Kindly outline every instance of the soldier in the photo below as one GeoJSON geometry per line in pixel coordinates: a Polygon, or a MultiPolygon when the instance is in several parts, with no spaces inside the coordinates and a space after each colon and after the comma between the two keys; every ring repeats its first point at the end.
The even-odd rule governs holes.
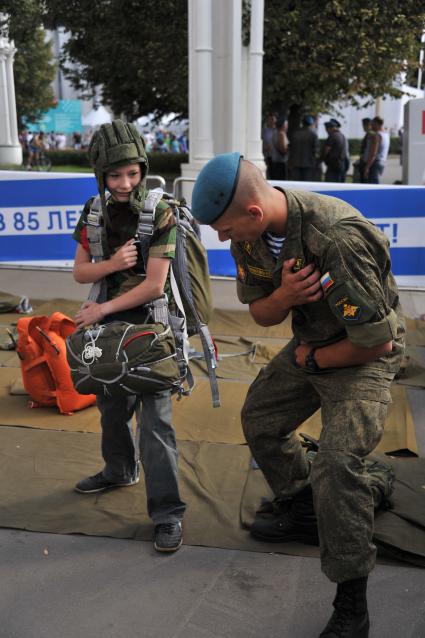
{"type": "Polygon", "coordinates": [[[390,270],[389,243],[384,234],[352,207],[339,199],[309,192],[274,188],[265,181],[260,171],[236,152],[214,157],[200,172],[193,191],[192,211],[196,219],[216,230],[221,241],[231,239],[231,251],[237,266],[237,293],[240,300],[248,305],[255,322],[264,326],[280,324],[292,311],[293,338],[260,373],[250,387],[242,412],[243,429],[253,455],[276,496],[271,513],[256,519],[251,528],[253,537],[272,542],[295,540],[320,544],[322,570],[337,586],[333,614],[320,637],[364,638],[369,634],[369,620],[366,596],[367,578],[375,563],[376,548],[372,541],[374,509],[372,493],[363,460],[379,443],[390,398],[390,384],[399,367],[404,348],[404,328],[396,285],[390,270]],[[319,451],[313,460],[303,451],[295,429],[320,407],[322,412],[322,428],[319,451]],[[313,502],[318,521],[319,540],[311,517],[313,502]]]}

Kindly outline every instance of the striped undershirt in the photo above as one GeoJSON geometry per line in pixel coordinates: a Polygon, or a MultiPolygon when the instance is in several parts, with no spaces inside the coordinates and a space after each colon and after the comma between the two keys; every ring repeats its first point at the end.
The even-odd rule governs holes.
{"type": "Polygon", "coordinates": [[[285,239],[284,237],[268,232],[263,234],[263,238],[268,248],[274,259],[278,259],[285,239]]]}

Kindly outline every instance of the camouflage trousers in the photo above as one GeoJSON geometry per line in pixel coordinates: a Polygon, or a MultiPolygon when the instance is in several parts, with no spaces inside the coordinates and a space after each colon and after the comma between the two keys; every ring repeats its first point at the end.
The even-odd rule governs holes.
{"type": "Polygon", "coordinates": [[[242,411],[242,423],[246,439],[255,459],[276,496],[291,497],[311,482],[319,533],[322,570],[333,582],[341,582],[367,575],[374,568],[376,552],[372,539],[374,515],[373,495],[363,464],[363,458],[372,452],[381,439],[388,405],[391,401],[390,386],[402,356],[402,347],[398,346],[392,355],[361,366],[334,369],[314,375],[294,365],[294,349],[297,345],[294,339],[261,371],[249,389],[242,411]],[[299,426],[321,407],[322,426],[319,451],[311,465],[294,430],[299,426]]]}

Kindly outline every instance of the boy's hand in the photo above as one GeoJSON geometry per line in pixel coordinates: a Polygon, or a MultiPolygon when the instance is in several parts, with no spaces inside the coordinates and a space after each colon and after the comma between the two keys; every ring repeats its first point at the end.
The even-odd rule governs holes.
{"type": "Polygon", "coordinates": [[[295,264],[295,259],[284,260],[282,272],[280,289],[285,300],[285,304],[289,307],[296,305],[301,305],[317,301],[322,297],[322,291],[320,283],[321,272],[312,263],[297,272],[293,273],[293,268],[295,264]]]}
{"type": "Polygon", "coordinates": [[[131,238],[122,246],[110,257],[110,261],[114,267],[114,271],[118,271],[125,270],[131,268],[135,266],[137,262],[137,248],[134,242],[134,238],[131,238]]]}
{"type": "Polygon", "coordinates": [[[87,326],[93,324],[97,323],[103,319],[105,315],[102,309],[102,305],[97,303],[93,301],[85,301],[77,313],[75,317],[75,321],[78,328],[87,326]]]}

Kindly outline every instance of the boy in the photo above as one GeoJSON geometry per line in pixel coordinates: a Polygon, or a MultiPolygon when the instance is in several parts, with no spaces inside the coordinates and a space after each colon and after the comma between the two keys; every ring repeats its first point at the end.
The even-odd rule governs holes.
{"type": "MultiPolygon", "coordinates": [[[[116,120],[110,124],[105,124],[94,134],[88,150],[91,163],[94,169],[102,202],[107,242],[105,259],[94,264],[90,255],[86,226],[92,200],[87,201],[73,236],[79,243],[75,256],[74,279],[80,283],[104,282],[105,299],[85,302],[75,318],[78,327],[115,321],[143,324],[147,321],[148,310],[143,305],[163,295],[164,289],[169,293],[168,279],[170,262],[174,257],[176,232],[174,216],[170,208],[161,201],[157,206],[146,269],[135,243],[139,212],[143,207],[146,194],[146,179],[148,163],[143,139],[133,125],[116,120]],[[111,195],[106,203],[105,185],[111,195]]],[[[157,551],[168,552],[177,550],[182,544],[182,522],[185,506],[179,495],[177,468],[178,456],[175,434],[171,421],[171,390],[148,394],[117,397],[97,396],[97,404],[101,414],[102,450],[105,466],[101,472],[78,482],[75,488],[79,493],[90,494],[113,488],[134,485],[139,481],[139,452],[145,475],[148,512],[155,525],[154,546],[157,551]],[[139,450],[135,450],[135,443],[130,423],[135,412],[140,430],[139,450]],[[138,408],[143,405],[142,418],[138,408]]]]}

